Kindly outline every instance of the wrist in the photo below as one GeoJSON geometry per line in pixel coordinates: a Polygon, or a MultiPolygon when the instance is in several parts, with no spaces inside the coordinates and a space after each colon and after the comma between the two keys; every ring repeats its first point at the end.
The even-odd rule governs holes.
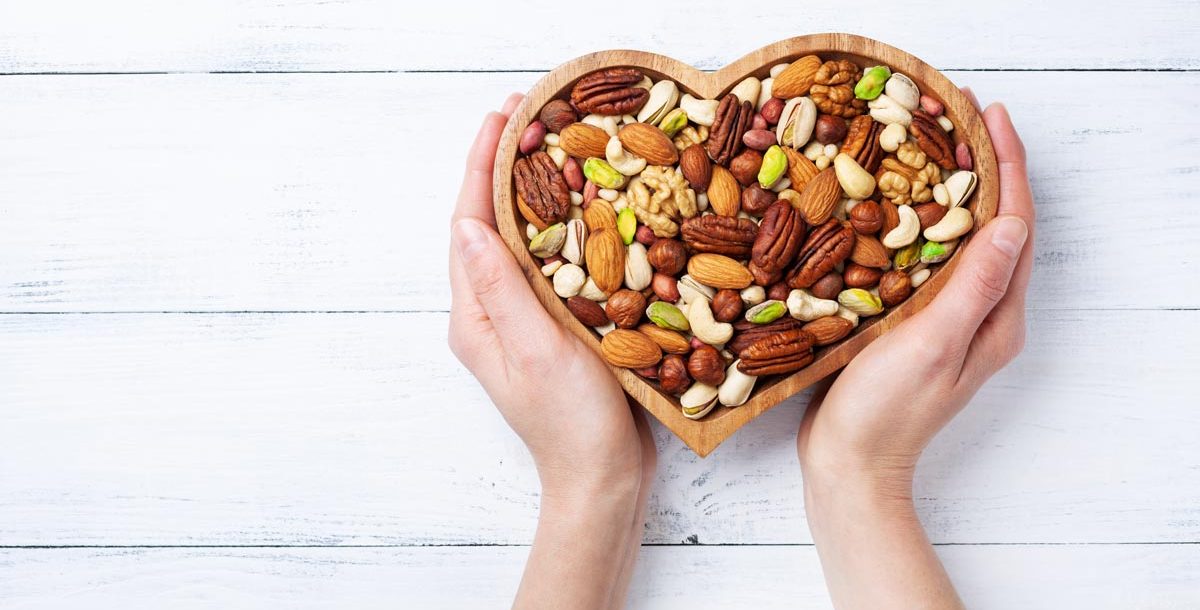
{"type": "Polygon", "coordinates": [[[914,472],[914,462],[907,459],[891,459],[879,457],[827,456],[809,456],[801,462],[806,506],[817,507],[851,503],[875,510],[908,512],[913,505],[912,489],[914,472]]]}

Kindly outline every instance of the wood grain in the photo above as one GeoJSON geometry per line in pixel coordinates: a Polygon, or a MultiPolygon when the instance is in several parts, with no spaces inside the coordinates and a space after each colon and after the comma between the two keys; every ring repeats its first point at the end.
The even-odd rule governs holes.
{"type": "MultiPolygon", "coordinates": [[[[0,315],[0,545],[356,544],[522,544],[530,541],[537,515],[539,485],[528,455],[474,379],[455,360],[444,343],[448,315],[432,314],[118,314],[0,315]]],[[[1032,311],[1026,352],[984,387],[970,405],[931,445],[918,471],[916,498],[933,541],[949,543],[1179,542],[1200,540],[1200,470],[1191,467],[1200,451],[1194,371],[1200,369],[1200,343],[1178,339],[1200,333],[1198,311],[1032,311]]],[[[794,439],[807,397],[803,393],[752,422],[704,461],[661,427],[654,427],[660,456],[645,535],[649,543],[764,544],[810,542],[794,439]]]]}
{"type": "MultiPolygon", "coordinates": [[[[9,607],[31,610],[86,607],[157,610],[167,601],[172,608],[288,608],[425,609],[496,608],[511,604],[528,547],[413,548],[21,549],[0,550],[0,597],[9,607]]],[[[1017,546],[955,546],[936,549],[968,607],[975,609],[1057,610],[1063,608],[1086,608],[1090,610],[1191,609],[1200,604],[1195,575],[1200,569],[1200,548],[1196,545],[1126,545],[1056,546],[1021,545],[1017,546]]],[[[831,608],[814,547],[644,547],[631,586],[629,608],[753,608],[760,609],[831,608]]]]}
{"type": "MultiPolygon", "coordinates": [[[[954,84],[925,62],[883,42],[848,34],[814,34],[776,42],[757,50],[712,73],[705,73],[669,57],[637,51],[623,50],[604,51],[583,56],[560,65],[537,82],[511,116],[501,137],[495,163],[493,190],[497,228],[525,274],[536,296],[549,313],[592,349],[600,353],[599,335],[573,316],[540,270],[542,264],[529,253],[524,220],[517,207],[513,168],[518,155],[517,144],[522,132],[549,100],[569,97],[570,88],[583,76],[606,67],[635,67],[655,80],[670,79],[700,99],[720,99],[729,89],[748,76],[767,78],[771,66],[815,53],[825,60],[848,59],[860,66],[885,65],[912,78],[922,93],[939,99],[954,126],[953,140],[970,144],[979,183],[969,204],[977,229],[995,217],[1000,191],[996,156],[979,112],[954,84]]],[[[843,367],[873,340],[919,311],[930,302],[952,274],[974,231],[961,239],[962,246],[944,263],[935,268],[933,275],[904,302],[859,325],[848,338],[817,351],[813,363],[792,374],[759,380],[746,403],[735,408],[719,405],[701,419],[690,419],[683,414],[679,399],[627,368],[610,367],[627,393],[703,458],[742,426],[784,400],[843,367]]]]}
{"type": "Polygon", "coordinates": [[[649,11],[639,0],[608,0],[609,15],[621,16],[620,27],[578,27],[565,32],[563,24],[592,22],[597,18],[593,4],[526,0],[516,12],[503,3],[429,3],[418,7],[385,0],[343,0],[336,2],[264,2],[260,0],[179,0],[168,5],[144,0],[111,0],[103,3],[69,0],[0,3],[0,72],[81,72],[347,70],[471,70],[548,69],[570,57],[605,48],[636,48],[671,55],[703,69],[714,69],[767,42],[814,31],[848,31],[878,38],[914,52],[941,68],[994,69],[1195,69],[1200,67],[1196,5],[1188,0],[1149,0],[1136,6],[1065,0],[1050,3],[1027,0],[989,3],[910,0],[900,12],[892,1],[861,0],[851,12],[838,3],[774,3],[769,10],[749,10],[717,0],[692,0],[685,11],[649,11]],[[1129,36],[1112,36],[1113,23],[1121,23],[1129,36]]]}

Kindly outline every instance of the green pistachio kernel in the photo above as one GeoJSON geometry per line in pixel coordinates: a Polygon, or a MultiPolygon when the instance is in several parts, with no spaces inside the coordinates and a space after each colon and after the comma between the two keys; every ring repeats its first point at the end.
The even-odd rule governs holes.
{"type": "Polygon", "coordinates": [[[865,71],[862,77],[855,86],[854,91],[855,95],[858,99],[871,100],[878,98],[883,91],[887,81],[891,76],[891,72],[889,68],[885,66],[876,66],[870,68],[865,71]]]}
{"type": "Polygon", "coordinates": [[[921,247],[920,256],[920,262],[929,264],[944,262],[954,251],[958,243],[958,239],[945,242],[927,242],[921,247]]]}
{"type": "Polygon", "coordinates": [[[787,306],[783,301],[775,300],[768,300],[753,307],[746,311],[745,318],[749,321],[756,324],[768,324],[780,318],[783,314],[787,312],[787,306]]]}
{"type": "Polygon", "coordinates": [[[918,239],[896,251],[893,263],[896,269],[903,270],[910,268],[919,262],[921,255],[921,242],[919,238],[918,239]]]}
{"type": "Polygon", "coordinates": [[[548,227],[534,236],[529,245],[530,252],[534,255],[540,258],[548,258],[558,253],[564,244],[567,230],[564,223],[557,223],[548,227]]]}
{"type": "Polygon", "coordinates": [[[583,167],[583,171],[586,177],[599,187],[614,189],[619,188],[624,184],[625,178],[622,174],[615,169],[606,161],[602,159],[591,157],[586,160],[583,167]]]}
{"type": "Polygon", "coordinates": [[[879,297],[866,290],[859,288],[854,288],[841,291],[838,296],[838,302],[844,307],[861,316],[870,316],[879,314],[883,309],[883,305],[879,297]]]}
{"type": "Polygon", "coordinates": [[[788,163],[787,158],[782,149],[779,145],[772,145],[763,156],[763,161],[757,177],[759,184],[764,188],[768,189],[774,186],[786,172],[788,163]]]}
{"type": "Polygon", "coordinates": [[[662,301],[656,301],[647,307],[646,314],[651,321],[658,326],[664,328],[683,332],[690,329],[689,323],[682,311],[672,304],[662,301]]]}
{"type": "Polygon", "coordinates": [[[634,209],[631,207],[625,207],[620,210],[617,219],[617,227],[624,244],[628,246],[632,243],[636,234],[637,226],[637,221],[634,209]]]}
{"type": "Polygon", "coordinates": [[[676,108],[666,115],[658,125],[661,130],[670,138],[673,138],[677,132],[687,125],[688,117],[685,111],[681,108],[676,108]]]}

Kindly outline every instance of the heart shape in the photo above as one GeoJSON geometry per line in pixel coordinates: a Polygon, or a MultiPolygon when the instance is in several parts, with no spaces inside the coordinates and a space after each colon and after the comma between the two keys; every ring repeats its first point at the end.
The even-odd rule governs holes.
{"type": "MultiPolygon", "coordinates": [[[[882,64],[913,79],[922,93],[938,99],[955,127],[954,140],[968,142],[974,154],[974,170],[978,177],[977,189],[968,207],[973,213],[976,229],[995,216],[999,197],[998,171],[995,154],[980,114],[962,92],[940,72],[908,53],[875,40],[850,34],[830,33],[796,37],[770,44],[710,74],[668,57],[639,51],[617,50],[596,52],[568,61],[548,73],[532,89],[512,115],[502,135],[494,170],[494,203],[499,233],[512,251],[545,309],[599,354],[601,341],[597,333],[577,320],[540,271],[541,264],[530,254],[522,226],[524,222],[516,208],[513,172],[521,133],[549,100],[565,97],[577,80],[593,71],[613,67],[636,67],[656,80],[666,78],[674,80],[682,91],[703,99],[718,99],[746,76],[767,77],[771,66],[814,53],[823,60],[848,59],[863,67],[882,64]]],[[[699,421],[685,418],[678,399],[662,392],[629,369],[611,367],[625,391],[703,458],[748,421],[846,365],[874,339],[919,311],[942,288],[959,261],[961,246],[907,300],[860,324],[850,336],[832,345],[816,349],[814,362],[793,374],[760,379],[747,403],[735,408],[719,406],[699,421]]]]}

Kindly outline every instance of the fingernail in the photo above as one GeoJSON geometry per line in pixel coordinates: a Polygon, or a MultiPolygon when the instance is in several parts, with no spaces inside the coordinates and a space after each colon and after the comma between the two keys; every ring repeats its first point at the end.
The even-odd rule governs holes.
{"type": "Polygon", "coordinates": [[[994,246],[1009,256],[1014,258],[1018,256],[1028,236],[1028,229],[1025,223],[1020,218],[1010,216],[997,219],[997,225],[992,234],[992,242],[994,246]]]}
{"type": "Polygon", "coordinates": [[[479,255],[486,247],[487,237],[478,221],[471,219],[465,219],[455,222],[452,230],[454,242],[463,260],[468,261],[479,255]]]}

